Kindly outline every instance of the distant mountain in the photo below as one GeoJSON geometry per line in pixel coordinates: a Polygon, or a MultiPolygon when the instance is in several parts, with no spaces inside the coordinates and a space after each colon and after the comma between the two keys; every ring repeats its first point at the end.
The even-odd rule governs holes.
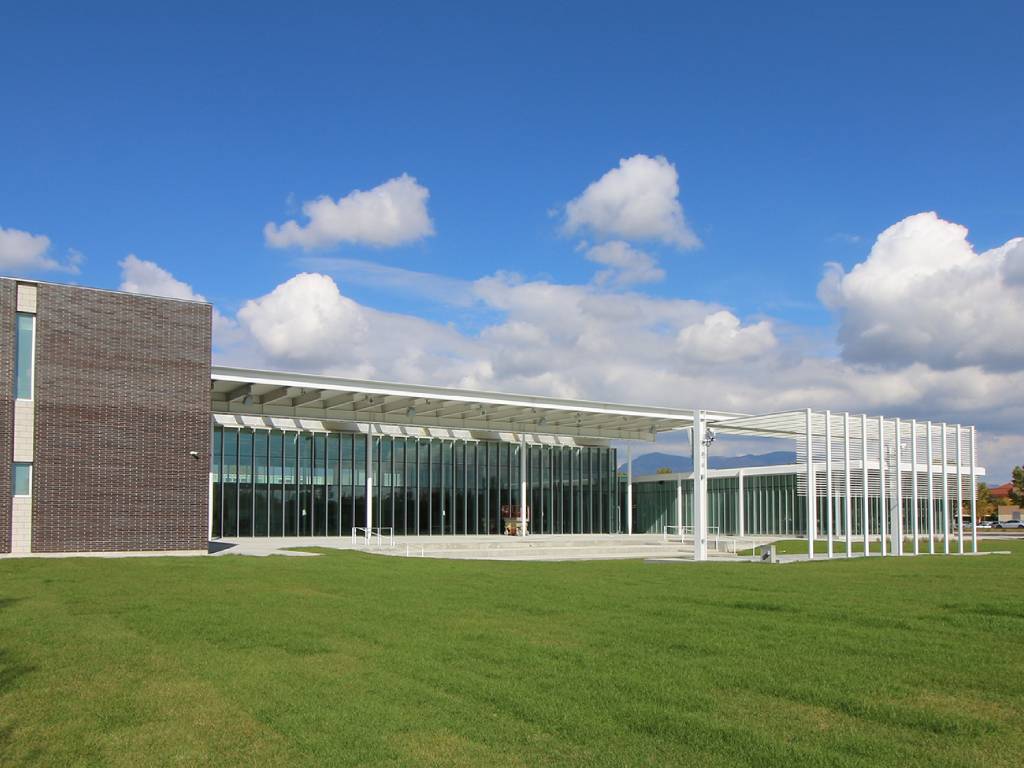
{"type": "MultiPolygon", "coordinates": [[[[796,453],[789,451],[776,451],[762,454],[737,456],[710,456],[709,461],[709,469],[724,469],[746,467],[783,465],[796,463],[796,453]]],[[[637,457],[633,461],[633,475],[655,474],[659,468],[666,467],[673,472],[692,472],[692,459],[688,456],[656,452],[637,457]]],[[[623,463],[618,469],[625,471],[627,466],[623,463]]]]}

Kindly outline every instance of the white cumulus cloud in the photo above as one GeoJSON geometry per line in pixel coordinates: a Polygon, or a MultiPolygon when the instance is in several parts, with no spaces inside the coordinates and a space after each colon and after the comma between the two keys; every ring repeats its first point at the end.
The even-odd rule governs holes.
{"type": "Polygon", "coordinates": [[[844,359],[851,362],[879,364],[891,367],[922,363],[943,371],[974,365],[989,371],[1024,370],[1024,283],[1024,238],[1015,238],[1001,246],[978,253],[968,241],[966,228],[929,212],[909,216],[880,233],[866,259],[846,272],[837,264],[829,264],[819,286],[819,298],[839,315],[839,339],[844,359]]]}
{"type": "Polygon", "coordinates": [[[379,246],[394,246],[415,241],[434,234],[434,228],[427,209],[429,190],[406,173],[367,191],[355,190],[337,200],[324,196],[302,203],[302,213],[309,220],[304,225],[292,219],[279,226],[270,221],[263,229],[267,246],[278,248],[300,246],[305,249],[322,248],[344,243],[352,243],[379,246]]]}
{"type": "Polygon", "coordinates": [[[50,255],[51,240],[45,235],[36,235],[17,229],[0,227],[0,269],[11,271],[59,271],[76,274],[80,271],[82,256],[79,252],[71,250],[64,262],[54,258],[50,255]]]}
{"type": "Polygon", "coordinates": [[[624,241],[616,240],[590,247],[586,252],[586,258],[593,262],[604,265],[609,268],[597,272],[594,279],[596,284],[623,286],[645,283],[659,282],[665,278],[665,272],[649,254],[634,248],[624,241]]]}
{"type": "Polygon", "coordinates": [[[598,235],[631,240],[657,240],[682,248],[692,248],[700,245],[700,241],[687,223],[679,199],[678,173],[675,167],[663,156],[652,157],[640,154],[622,159],[617,166],[586,187],[581,195],[566,204],[564,230],[569,235],[586,229],[598,235]]]}
{"type": "Polygon", "coordinates": [[[723,310],[707,315],[702,322],[684,327],[677,336],[677,346],[687,360],[705,363],[728,363],[755,358],[778,346],[770,321],[762,321],[743,327],[739,318],[729,311],[723,310]]]}
{"type": "Polygon", "coordinates": [[[238,312],[238,318],[265,351],[276,358],[299,360],[308,362],[331,363],[333,355],[345,345],[356,347],[366,334],[367,324],[361,308],[353,301],[343,296],[334,281],[328,276],[314,273],[301,273],[279,285],[267,295],[247,302],[238,312]]]}
{"type": "Polygon", "coordinates": [[[141,259],[134,254],[130,254],[118,263],[121,268],[121,279],[120,290],[132,293],[171,298],[199,301],[207,301],[202,295],[194,291],[190,285],[177,279],[169,272],[154,262],[141,259]]]}

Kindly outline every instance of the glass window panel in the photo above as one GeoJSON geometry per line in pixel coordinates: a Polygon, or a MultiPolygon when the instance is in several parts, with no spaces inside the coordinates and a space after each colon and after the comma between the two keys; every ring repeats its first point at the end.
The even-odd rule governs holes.
{"type": "Polygon", "coordinates": [[[308,536],[312,534],[312,464],[312,435],[304,432],[298,435],[297,447],[298,453],[298,536],[308,536]]]}
{"type": "Polygon", "coordinates": [[[411,535],[419,533],[419,506],[418,463],[418,441],[414,438],[409,438],[406,443],[407,493],[407,533],[411,535]]]}
{"type": "Polygon", "coordinates": [[[222,453],[222,429],[218,424],[213,427],[212,442],[211,474],[213,478],[212,491],[212,537],[221,537],[221,493],[222,475],[221,471],[222,453]]]}
{"type": "Polygon", "coordinates": [[[284,467],[283,463],[285,434],[278,430],[272,430],[269,435],[269,453],[268,468],[269,490],[269,535],[274,536],[282,536],[284,529],[284,467]]]}
{"type": "Polygon", "coordinates": [[[375,453],[378,462],[375,471],[375,521],[374,526],[384,528],[393,527],[392,461],[391,436],[382,436],[375,439],[378,446],[375,453]]]}
{"type": "Polygon", "coordinates": [[[32,465],[29,463],[13,463],[13,496],[30,496],[32,492],[31,479],[32,481],[32,465]]]}
{"type": "Polygon", "coordinates": [[[253,464],[253,432],[249,430],[241,430],[238,437],[238,536],[251,536],[253,532],[253,478],[252,474],[253,464]]]}
{"type": "Polygon", "coordinates": [[[419,527],[417,533],[421,535],[428,535],[430,531],[430,479],[429,475],[430,467],[429,463],[430,443],[429,439],[418,439],[418,470],[417,474],[418,482],[418,519],[419,527]]]}
{"type": "Polygon", "coordinates": [[[284,536],[296,536],[298,532],[298,498],[297,475],[297,432],[283,432],[284,450],[283,454],[284,522],[284,536]]]}
{"type": "Polygon", "coordinates": [[[312,500],[310,509],[312,534],[318,536],[325,536],[327,532],[327,493],[326,489],[327,467],[327,434],[319,433],[313,436],[312,471],[312,500]]]}
{"type": "Polygon", "coordinates": [[[571,484],[571,490],[570,501],[572,517],[572,532],[577,533],[582,532],[582,517],[580,483],[580,448],[570,449],[571,455],[570,480],[571,484]]]}
{"type": "Polygon", "coordinates": [[[327,489],[327,536],[336,536],[340,534],[340,456],[341,434],[333,433],[327,437],[326,473],[325,478],[327,489]]]}
{"type": "Polygon", "coordinates": [[[33,377],[35,322],[35,315],[18,313],[16,323],[15,385],[15,396],[20,399],[31,399],[33,395],[33,377]]]}
{"type": "Polygon", "coordinates": [[[255,536],[267,536],[269,532],[269,500],[268,445],[270,436],[268,430],[257,430],[254,435],[254,477],[253,532],[255,536]]]}
{"type": "Polygon", "coordinates": [[[343,536],[350,533],[353,526],[353,506],[354,502],[353,483],[353,434],[342,434],[341,439],[341,471],[340,482],[341,494],[340,531],[343,536]]]}
{"type": "Polygon", "coordinates": [[[225,428],[223,435],[223,457],[222,461],[223,473],[222,518],[222,535],[229,537],[236,536],[238,531],[238,430],[225,428]]]}
{"type": "Polygon", "coordinates": [[[499,533],[503,532],[500,506],[499,461],[499,445],[494,442],[488,442],[486,452],[487,460],[488,494],[487,499],[488,503],[489,533],[499,533]]]}

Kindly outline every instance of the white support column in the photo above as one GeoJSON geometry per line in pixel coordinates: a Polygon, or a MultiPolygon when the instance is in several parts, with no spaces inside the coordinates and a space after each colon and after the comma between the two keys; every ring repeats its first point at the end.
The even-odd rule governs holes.
{"type": "Polygon", "coordinates": [[[971,535],[972,539],[972,551],[976,554],[978,550],[977,527],[977,499],[976,460],[976,430],[974,426],[970,426],[970,465],[971,481],[970,504],[972,523],[971,535]]]}
{"type": "Polygon", "coordinates": [[[894,422],[895,446],[895,496],[890,523],[891,546],[892,554],[900,557],[903,553],[903,540],[902,533],[903,511],[902,507],[903,497],[902,474],[902,423],[898,417],[894,422]]]}
{"type": "Polygon", "coordinates": [[[911,521],[913,541],[912,550],[914,555],[919,555],[919,505],[918,468],[918,451],[917,442],[918,426],[916,420],[911,421],[911,455],[912,473],[911,477],[912,515],[911,521]]]}
{"type": "Polygon", "coordinates": [[[627,535],[633,534],[633,510],[632,467],[632,457],[631,446],[627,446],[627,478],[626,501],[626,507],[627,535]]]}
{"type": "Polygon", "coordinates": [[[963,473],[962,450],[962,434],[961,425],[957,424],[956,429],[957,452],[956,457],[957,481],[957,510],[956,515],[958,543],[958,554],[964,554],[963,509],[963,473]]]}
{"type": "Polygon", "coordinates": [[[949,505],[948,464],[948,425],[943,422],[941,431],[942,447],[942,478],[943,502],[942,506],[943,512],[943,523],[942,527],[944,542],[944,554],[950,554],[949,505]]]}
{"type": "Polygon", "coordinates": [[[816,473],[814,462],[814,444],[813,415],[811,409],[806,409],[806,468],[807,518],[808,559],[814,559],[814,547],[816,536],[817,508],[816,473]]]}
{"type": "Polygon", "coordinates": [[[934,475],[934,448],[933,444],[934,436],[933,424],[930,420],[927,424],[927,447],[926,454],[928,470],[927,481],[928,509],[928,520],[927,525],[929,542],[928,547],[929,554],[935,554],[934,528],[935,508],[934,475]]]}
{"type": "Polygon", "coordinates": [[[366,537],[369,542],[373,525],[373,497],[374,477],[372,425],[367,425],[366,442],[366,469],[365,473],[366,479],[366,508],[365,512],[366,522],[366,537]]]}
{"type": "Polygon", "coordinates": [[[737,472],[738,486],[737,509],[738,522],[737,529],[737,535],[742,538],[745,534],[745,523],[744,518],[745,512],[744,471],[741,467],[737,472]]]}
{"type": "Polygon", "coordinates": [[[882,556],[886,556],[888,552],[888,530],[887,519],[888,511],[886,487],[886,471],[885,426],[884,417],[879,416],[878,420],[879,436],[879,465],[880,503],[879,507],[880,511],[880,551],[882,556]]]}
{"type": "Polygon", "coordinates": [[[527,465],[527,453],[526,434],[522,432],[520,442],[520,536],[527,536],[527,465]]]}
{"type": "Polygon", "coordinates": [[[851,449],[849,435],[850,420],[848,411],[843,417],[844,465],[844,493],[845,497],[844,522],[845,545],[847,558],[852,557],[852,506],[851,449]]]}
{"type": "Polygon", "coordinates": [[[863,493],[862,514],[862,532],[864,556],[869,556],[869,546],[870,542],[869,533],[869,504],[870,496],[868,456],[868,440],[867,436],[868,426],[867,415],[861,414],[861,446],[862,468],[862,489],[863,493]]]}
{"type": "Polygon", "coordinates": [[[834,552],[834,521],[833,506],[834,500],[832,450],[832,416],[831,411],[825,410],[825,438],[826,458],[825,462],[826,476],[826,520],[827,542],[827,559],[833,558],[834,552]]]}
{"type": "Polygon", "coordinates": [[[208,539],[213,539],[213,521],[214,513],[213,490],[214,485],[213,472],[209,473],[208,496],[208,539]]]}
{"type": "Polygon", "coordinates": [[[705,440],[705,425],[703,412],[695,409],[693,419],[694,430],[693,451],[693,500],[694,560],[702,561],[707,559],[707,446],[705,440]]]}

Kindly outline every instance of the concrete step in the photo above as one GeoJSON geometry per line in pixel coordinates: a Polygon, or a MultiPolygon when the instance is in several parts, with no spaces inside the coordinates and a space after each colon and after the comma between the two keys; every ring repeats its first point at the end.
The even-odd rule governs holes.
{"type": "Polygon", "coordinates": [[[679,540],[666,542],[661,535],[647,536],[621,536],[562,535],[558,536],[496,537],[470,536],[424,537],[395,537],[395,547],[403,547],[407,544],[416,547],[441,548],[452,551],[461,549],[474,550],[497,550],[587,548],[603,548],[611,546],[652,547],[680,545],[679,540]]]}
{"type": "Polygon", "coordinates": [[[466,547],[447,548],[442,546],[418,546],[411,544],[407,546],[372,548],[365,551],[380,555],[454,559],[507,560],[571,560],[602,559],[644,559],[654,557],[687,557],[692,555],[692,547],[668,544],[623,546],[619,545],[591,546],[497,547],[472,548],[466,547]]]}

